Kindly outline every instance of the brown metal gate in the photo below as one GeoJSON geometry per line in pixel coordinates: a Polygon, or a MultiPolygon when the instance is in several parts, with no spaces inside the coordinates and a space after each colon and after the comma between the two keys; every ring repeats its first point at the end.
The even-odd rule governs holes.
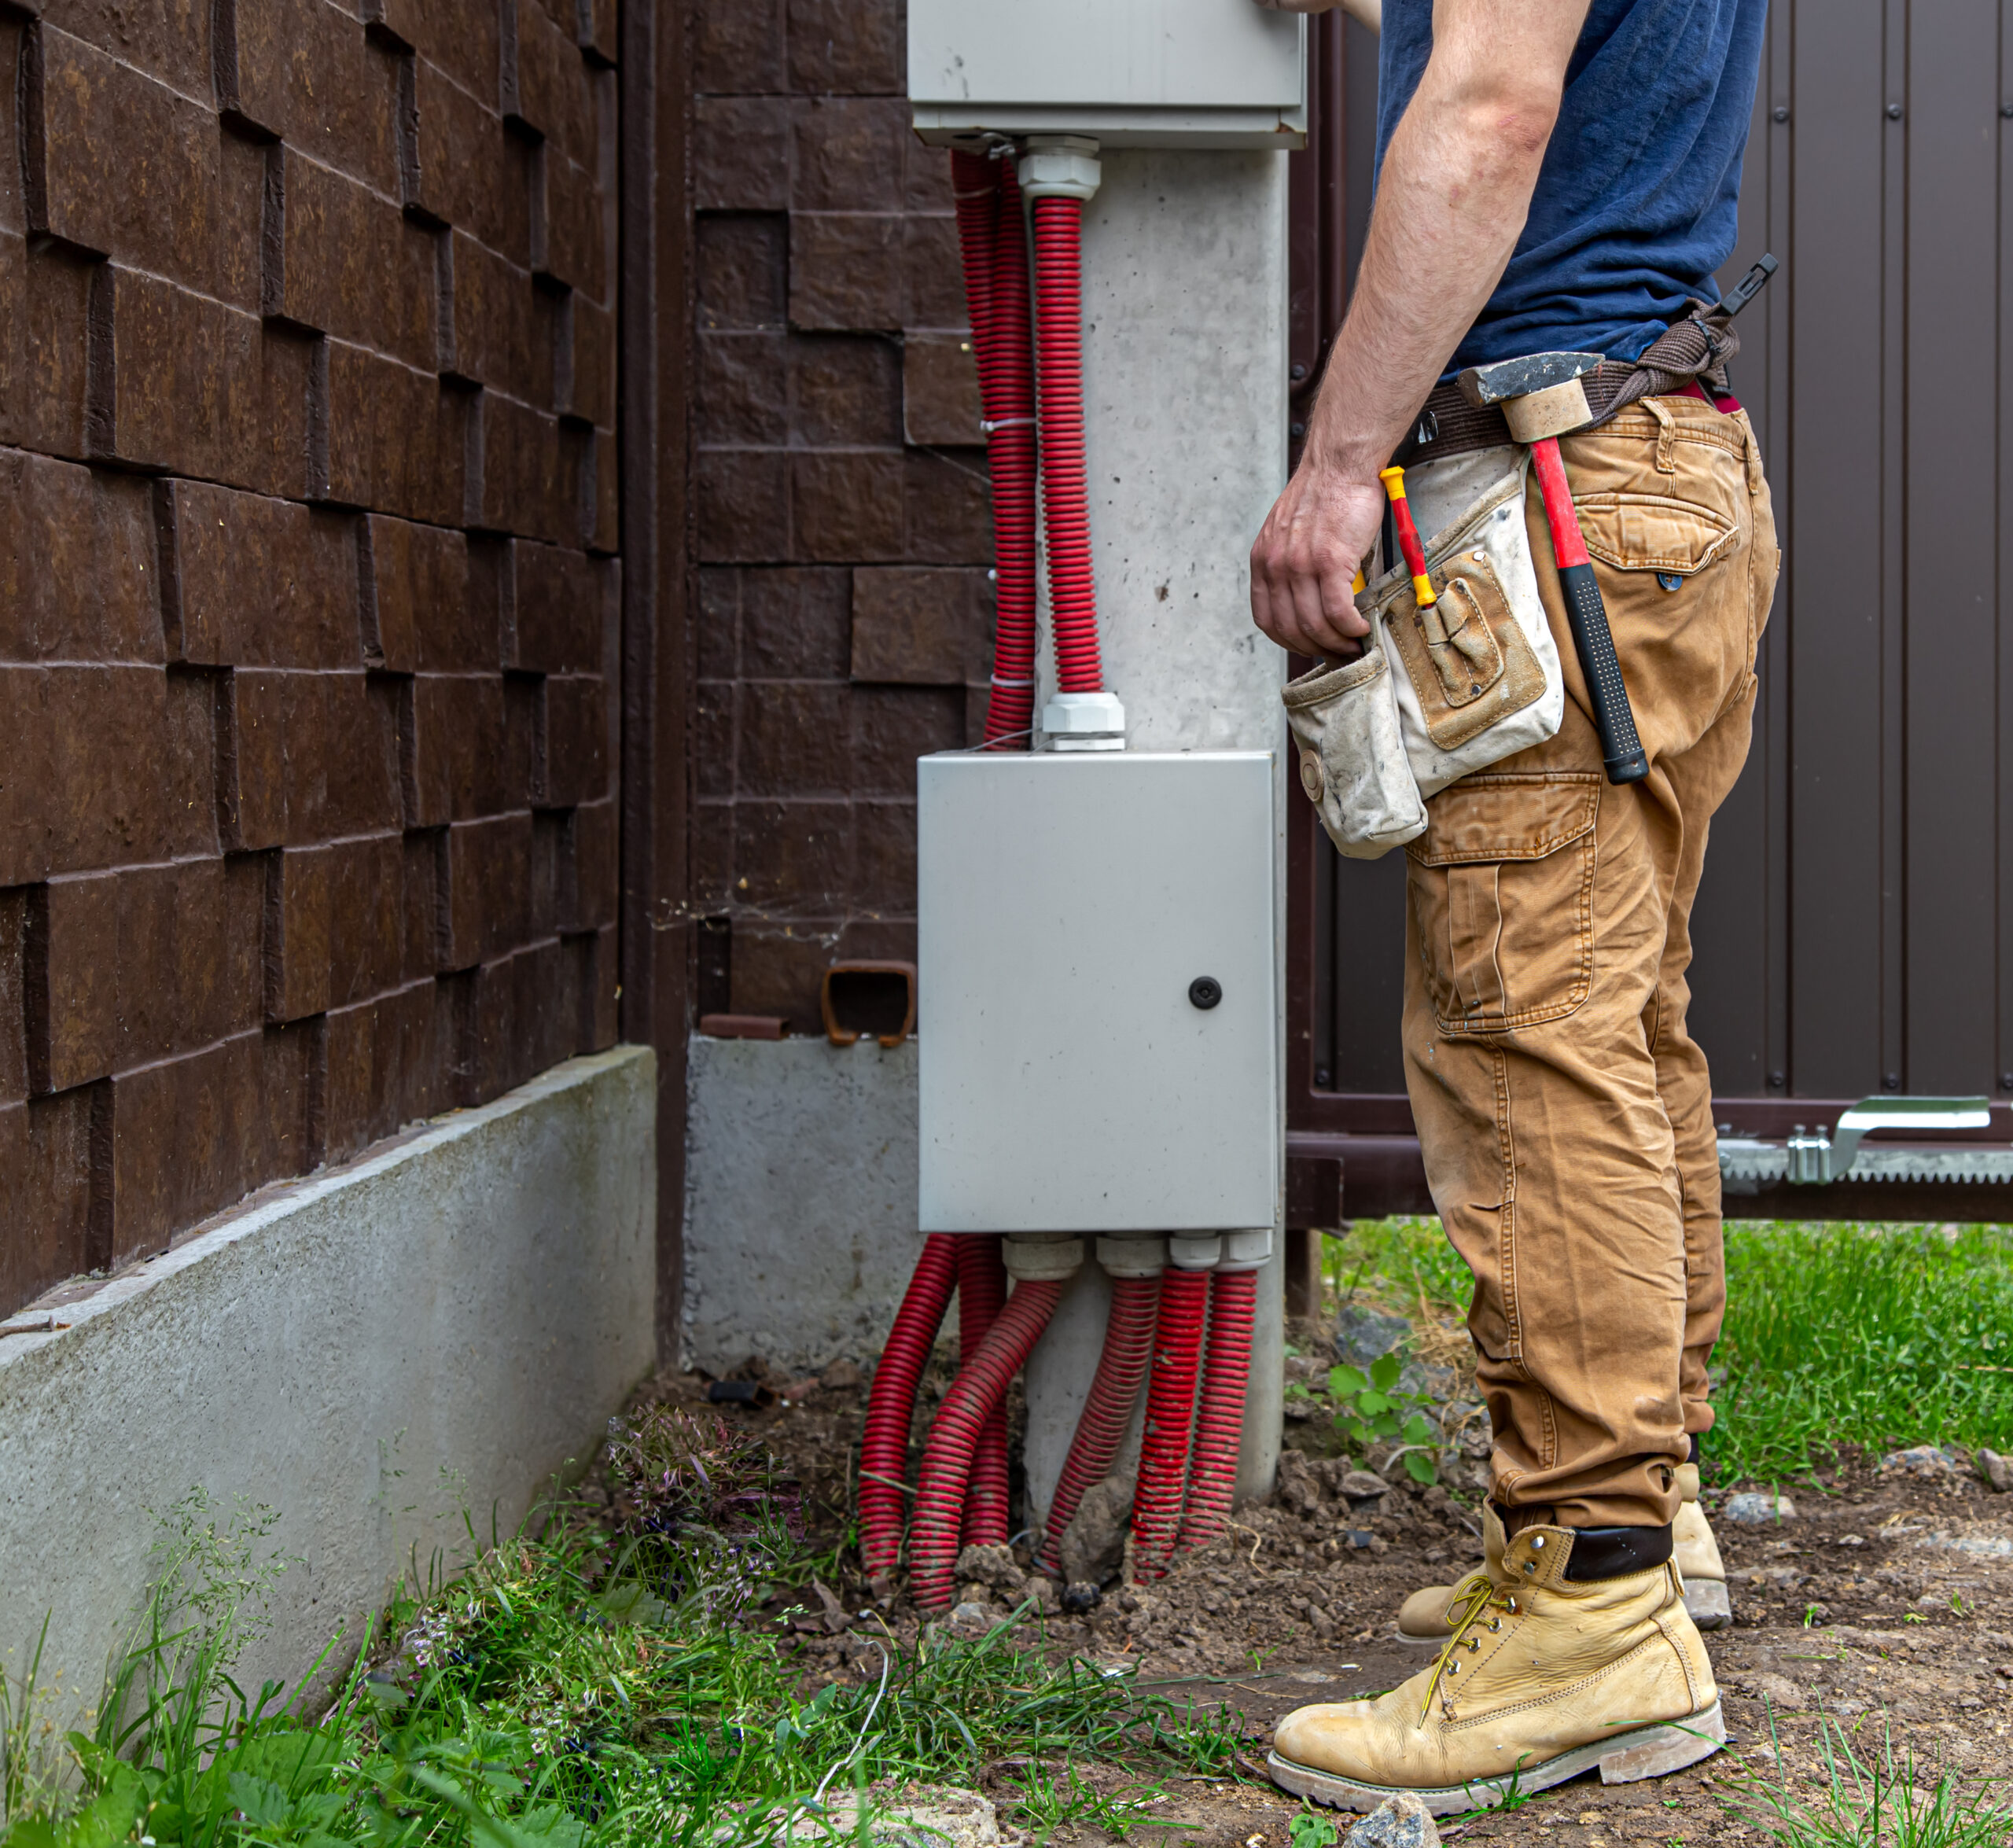
{"type": "MultiPolygon", "coordinates": [[[[2013,471],[2000,470],[2001,430],[2013,427],[2013,391],[2000,352],[2013,297],[2013,44],[2004,5],[1946,0],[1776,0],[1744,175],[1741,245],[1721,278],[1728,285],[1767,248],[1784,267],[1743,318],[1734,385],[1754,418],[1767,460],[1787,560],[1761,654],[1754,747],[1746,771],[1717,821],[1695,922],[1693,1031],[1713,1060],[1717,1121],[1741,1134],[1775,1137],[1833,1121],[1848,1102],[1882,1094],[1986,1095],[1994,1106],[1980,1140],[2013,1141],[2013,569],[2000,569],[2013,530],[2013,471]]],[[[1296,803],[1290,857],[1289,1221],[1304,1227],[1386,1211],[1430,1210],[1403,1088],[1398,1032],[1403,952],[1404,857],[1344,862],[1296,803]]],[[[1316,31],[1315,138],[1293,160],[1294,378],[1308,388],[1339,316],[1367,212],[1375,43],[1333,13],[1316,31]]],[[[1983,1184],[1841,1184],[1768,1188],[1737,1209],[1757,1216],[2013,1219],[2013,1190],[1983,1184]]]]}

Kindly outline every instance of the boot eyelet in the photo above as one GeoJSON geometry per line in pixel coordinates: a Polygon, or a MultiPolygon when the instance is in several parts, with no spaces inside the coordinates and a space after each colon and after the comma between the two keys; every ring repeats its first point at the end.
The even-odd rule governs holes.
{"type": "Polygon", "coordinates": [[[1450,1676],[1458,1674],[1460,1664],[1455,1660],[1449,1662],[1447,1672],[1450,1676]]]}
{"type": "Polygon", "coordinates": [[[1545,1537],[1541,1534],[1533,1537],[1532,1544],[1533,1550],[1542,1550],[1546,1544],[1545,1537]]]}
{"type": "Polygon", "coordinates": [[[1492,1634],[1500,1632],[1501,1626],[1501,1621],[1500,1618],[1491,1618],[1487,1627],[1492,1634]]]}
{"type": "Polygon", "coordinates": [[[1528,1574],[1534,1574],[1536,1570],[1536,1564],[1535,1561],[1527,1561],[1524,1564],[1522,1568],[1525,1573],[1528,1574]]]}
{"type": "Polygon", "coordinates": [[[1467,1647],[1471,1653],[1478,1652],[1481,1645],[1480,1638],[1473,1636],[1469,1639],[1467,1647]]]}

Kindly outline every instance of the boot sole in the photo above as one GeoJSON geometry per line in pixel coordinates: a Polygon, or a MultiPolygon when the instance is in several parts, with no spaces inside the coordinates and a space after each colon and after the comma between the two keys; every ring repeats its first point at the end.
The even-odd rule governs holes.
{"type": "Polygon", "coordinates": [[[1716,1699],[1709,1707],[1687,1720],[1651,1725],[1568,1750],[1538,1765],[1522,1767],[1515,1773],[1447,1787],[1387,1787],[1367,1784],[1268,1754],[1268,1770],[1275,1784],[1296,1795],[1334,1808],[1366,1813],[1408,1787],[1437,1817],[1496,1808],[1508,1799],[1513,1782],[1519,1796],[1534,1794],[1598,1769],[1605,1785],[1631,1782],[1671,1774],[1713,1755],[1727,1742],[1720,1703],[1716,1699]]]}
{"type": "Polygon", "coordinates": [[[1697,1628],[1704,1632],[1729,1628],[1733,1622],[1728,1587],[1724,1581],[1701,1579],[1685,1582],[1684,1601],[1697,1628]]]}

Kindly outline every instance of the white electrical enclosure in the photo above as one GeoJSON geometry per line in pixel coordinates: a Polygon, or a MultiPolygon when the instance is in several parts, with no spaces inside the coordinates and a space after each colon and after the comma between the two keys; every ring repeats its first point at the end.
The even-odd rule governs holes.
{"type": "Polygon", "coordinates": [[[918,760],[920,1224],[925,1231],[1161,1231],[1272,1226],[1279,1203],[1280,1054],[1275,886],[1275,759],[1263,752],[1084,755],[981,753],[931,756],[918,760]],[[1221,999],[1202,1007],[1190,998],[1198,977],[1215,982],[1221,999]]]}
{"type": "Polygon", "coordinates": [[[1013,135],[1069,132],[1095,136],[1107,146],[1297,148],[1305,138],[1305,15],[1259,7],[1250,0],[1015,0],[1004,6],[973,0],[910,0],[908,12],[909,87],[916,129],[929,142],[984,130],[1013,135]]]}

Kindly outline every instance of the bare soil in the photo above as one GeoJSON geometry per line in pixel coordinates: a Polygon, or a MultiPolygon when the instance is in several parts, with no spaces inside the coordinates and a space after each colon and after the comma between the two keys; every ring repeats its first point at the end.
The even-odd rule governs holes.
{"type": "MultiPolygon", "coordinates": [[[[1820,1720],[1842,1723],[1864,1755],[1890,1733],[1896,1750],[1978,1780],[2013,1777],[2013,1496],[1996,1496],[1961,1467],[1917,1474],[1853,1453],[1815,1485],[1794,1485],[1794,1519],[1757,1527],[1715,1521],[1728,1569],[1735,1625],[1707,1637],[1736,1749],[1673,1778],[1610,1789],[1584,1779],[1458,1828],[1463,1840],[1569,1848],[1617,1848],[1621,1842],[1760,1844],[1768,1838],[1727,1809],[1740,1765],[1772,1774],[1772,1731],[1794,1779],[1815,1773],[1820,1720]]],[[[1287,1848],[1286,1823],[1298,1808],[1261,1780],[1271,1725],[1295,1706],[1358,1697],[1394,1686],[1432,1658],[1395,1640],[1392,1622],[1404,1597],[1423,1583],[1450,1583],[1481,1562],[1476,1493],[1397,1482],[1378,1500],[1353,1503],[1340,1492],[1346,1460],[1308,1456],[1307,1440],[1321,1442],[1326,1420],[1288,1424],[1280,1489],[1270,1506],[1240,1510],[1231,1532],[1149,1587],[1113,1587],[1087,1615],[1023,1618],[1028,1637],[1104,1664],[1137,1663],[1143,1687],[1238,1710],[1249,1723],[1249,1782],[1192,1780],[1174,1783],[1137,1839],[1218,1848],[1287,1848]]],[[[712,1408],[756,1431],[798,1474],[814,1530],[834,1542],[845,1530],[865,1399],[864,1384],[848,1369],[832,1381],[764,1379],[770,1404],[712,1408]]],[[[778,1612],[811,1681],[852,1677],[878,1670],[849,1618],[870,1620],[913,1640],[925,1622],[900,1591],[878,1598],[841,1552],[826,1584],[832,1605],[778,1612]]],[[[707,1402],[703,1376],[664,1375],[644,1390],[647,1399],[697,1407],[707,1402]]],[[[1062,1848],[1102,1848],[1102,1832],[1063,1827],[1051,1839],[1062,1848]]],[[[1129,1780],[1117,1768],[1077,1766],[1078,1773],[1114,1791],[1129,1780]]],[[[1018,1766],[997,1768],[991,1795],[1010,1803],[1018,1766]]],[[[918,1435],[948,1369],[942,1368],[918,1415],[918,1435]]],[[[1708,1511],[1720,1509],[1735,1485],[1707,1490],[1708,1511]]]]}

